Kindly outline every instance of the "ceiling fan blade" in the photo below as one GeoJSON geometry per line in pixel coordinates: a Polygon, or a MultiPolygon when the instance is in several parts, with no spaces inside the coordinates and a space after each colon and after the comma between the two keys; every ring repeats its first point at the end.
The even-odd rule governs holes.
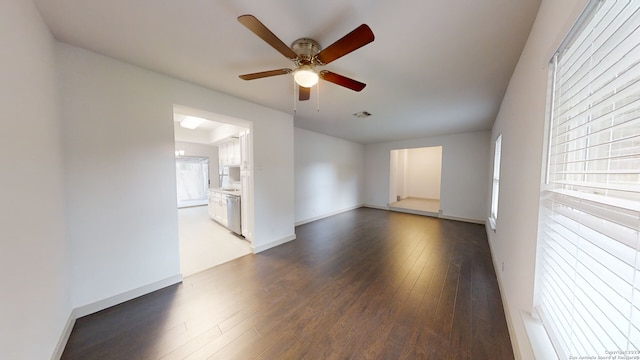
{"type": "Polygon", "coordinates": [[[345,87],[358,92],[365,88],[366,84],[360,82],[346,77],[326,70],[322,70],[319,75],[323,80],[345,87]]]}
{"type": "Polygon", "coordinates": [[[309,100],[310,98],[310,91],[311,89],[306,87],[300,86],[299,87],[299,100],[302,101],[309,100]]]}
{"type": "Polygon", "coordinates": [[[358,27],[346,35],[318,53],[315,57],[319,62],[325,65],[369,43],[374,40],[374,34],[367,24],[363,24],[358,27]]]}
{"type": "Polygon", "coordinates": [[[238,21],[259,37],[262,39],[287,58],[294,60],[297,58],[297,54],[288,46],[283,42],[272,32],[263,24],[256,18],[252,15],[243,15],[238,17],[238,21]]]}
{"type": "Polygon", "coordinates": [[[282,75],[288,74],[292,72],[292,70],[287,68],[282,68],[284,69],[273,70],[260,72],[241,75],[239,77],[244,80],[250,80],[273,76],[282,75]]]}

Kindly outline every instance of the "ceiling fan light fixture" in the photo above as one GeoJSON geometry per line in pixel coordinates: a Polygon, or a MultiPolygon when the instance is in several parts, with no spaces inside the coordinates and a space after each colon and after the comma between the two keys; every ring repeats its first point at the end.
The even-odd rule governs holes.
{"type": "Polygon", "coordinates": [[[319,78],[318,74],[311,66],[307,65],[303,65],[294,71],[294,79],[297,84],[303,87],[309,88],[313,86],[318,82],[319,78]]]}

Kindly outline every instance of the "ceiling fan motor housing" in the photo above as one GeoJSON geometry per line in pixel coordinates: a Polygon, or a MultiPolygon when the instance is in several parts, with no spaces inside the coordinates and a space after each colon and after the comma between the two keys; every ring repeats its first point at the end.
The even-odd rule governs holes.
{"type": "Polygon", "coordinates": [[[292,50],[299,56],[296,60],[297,65],[314,65],[314,56],[320,52],[320,47],[319,43],[312,39],[306,38],[301,38],[294,41],[291,46],[292,50]]]}

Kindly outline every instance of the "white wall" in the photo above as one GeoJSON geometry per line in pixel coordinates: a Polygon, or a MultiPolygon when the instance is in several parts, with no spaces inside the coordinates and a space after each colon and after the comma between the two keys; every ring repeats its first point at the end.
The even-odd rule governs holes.
{"type": "Polygon", "coordinates": [[[255,229],[253,243],[258,251],[295,238],[294,229],[293,170],[293,119],[291,115],[272,110],[65,44],[58,44],[58,61],[60,65],[63,100],[64,148],[70,238],[72,251],[72,306],[93,310],[123,299],[122,295],[148,291],[179,280],[178,232],[176,204],[173,119],[173,104],[253,121],[255,173],[254,180],[255,229]]]}
{"type": "MultiPolygon", "coordinates": [[[[537,224],[541,166],[548,72],[547,63],[553,52],[576,17],[585,0],[573,0],[565,1],[543,0],[531,33],[511,80],[492,131],[492,143],[498,135],[502,134],[502,151],[500,181],[499,216],[495,232],[486,227],[504,299],[516,354],[520,353],[523,359],[534,359],[524,328],[520,313],[532,311],[533,301],[537,224]],[[504,272],[499,270],[504,262],[504,272]]],[[[491,186],[490,174],[486,179],[488,194],[491,186]]],[[[489,203],[485,211],[485,217],[489,217],[489,203]]],[[[493,149],[488,152],[492,161],[493,149]]]]}
{"type": "Polygon", "coordinates": [[[175,150],[185,150],[185,156],[207,157],[209,160],[209,170],[210,188],[214,188],[219,187],[219,170],[218,147],[213,145],[207,145],[194,143],[175,141],[175,150]]]}
{"type": "Polygon", "coordinates": [[[428,147],[408,149],[408,163],[405,170],[406,174],[405,176],[406,180],[407,188],[405,193],[407,197],[414,197],[430,199],[440,199],[441,183],[442,148],[438,147],[428,147]]]}
{"type": "Polygon", "coordinates": [[[468,220],[485,222],[486,218],[487,196],[486,180],[489,173],[489,167],[490,131],[483,131],[400,141],[365,145],[365,166],[364,203],[369,206],[384,208],[388,206],[389,191],[390,151],[396,149],[436,146],[442,146],[441,208],[445,217],[458,218],[468,220]]]}
{"type": "Polygon", "coordinates": [[[390,176],[390,183],[396,182],[395,186],[390,186],[390,193],[392,189],[396,189],[396,196],[390,196],[390,201],[393,202],[397,201],[397,195],[402,199],[408,197],[408,188],[407,184],[408,180],[407,178],[409,157],[408,153],[409,149],[401,149],[399,150],[393,150],[391,155],[392,159],[390,169],[396,168],[396,176],[390,176]]]}
{"type": "Polygon", "coordinates": [[[364,146],[359,144],[302,129],[295,128],[295,190],[296,224],[301,224],[358,207],[362,204],[362,189],[364,177],[363,170],[363,158],[364,146]]]}
{"type": "Polygon", "coordinates": [[[54,40],[31,1],[17,0],[0,1],[0,44],[2,64],[0,68],[0,113],[2,117],[0,137],[0,204],[0,271],[3,276],[3,289],[0,298],[0,359],[47,359],[52,357],[71,311],[68,263],[69,248],[66,240],[65,227],[62,164],[59,125],[59,116],[54,49],[54,40]]]}

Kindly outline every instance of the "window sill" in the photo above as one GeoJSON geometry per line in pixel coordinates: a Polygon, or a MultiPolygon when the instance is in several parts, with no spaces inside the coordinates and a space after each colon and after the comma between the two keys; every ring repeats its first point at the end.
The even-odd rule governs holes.
{"type": "Polygon", "coordinates": [[[556,352],[546,331],[539,318],[533,316],[528,312],[522,310],[521,315],[522,319],[535,359],[558,359],[556,352]]]}
{"type": "Polygon", "coordinates": [[[491,229],[495,232],[496,230],[496,219],[492,218],[494,217],[489,217],[488,220],[489,225],[491,229]]]}

